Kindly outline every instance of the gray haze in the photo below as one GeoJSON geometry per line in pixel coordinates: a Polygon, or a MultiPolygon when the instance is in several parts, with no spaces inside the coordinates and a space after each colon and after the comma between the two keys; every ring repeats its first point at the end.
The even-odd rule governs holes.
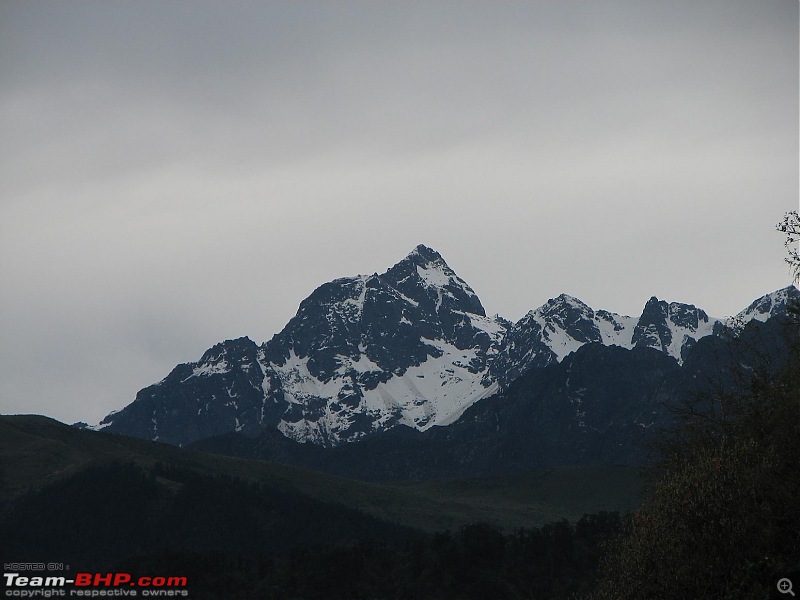
{"type": "Polygon", "coordinates": [[[5,0],[0,8],[0,413],[30,412],[92,422],[132,401],[137,390],[164,377],[175,364],[197,359],[214,342],[246,334],[260,343],[279,331],[314,287],[336,277],[384,271],[420,242],[435,248],[478,293],[488,311],[514,319],[564,291],[596,307],[637,316],[650,296],[696,304],[715,316],[733,315],[758,296],[790,283],[781,237],[773,228],[785,212],[798,207],[798,0],[449,2],[39,1],[5,0]]]}

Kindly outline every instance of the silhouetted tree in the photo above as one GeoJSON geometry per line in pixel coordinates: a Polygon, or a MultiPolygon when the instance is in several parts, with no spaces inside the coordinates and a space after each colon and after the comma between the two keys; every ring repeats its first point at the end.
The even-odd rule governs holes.
{"type": "Polygon", "coordinates": [[[792,270],[795,283],[800,280],[800,255],[798,252],[798,242],[800,242],[800,216],[797,211],[789,211],[784,217],[780,223],[776,226],[778,230],[786,235],[785,245],[788,255],[785,260],[789,265],[792,270]]]}

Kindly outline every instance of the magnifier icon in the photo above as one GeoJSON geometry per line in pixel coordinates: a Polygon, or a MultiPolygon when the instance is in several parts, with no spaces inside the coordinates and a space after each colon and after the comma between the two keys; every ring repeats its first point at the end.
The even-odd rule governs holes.
{"type": "Polygon", "coordinates": [[[790,594],[794,597],[795,595],[792,589],[793,586],[792,581],[787,578],[781,578],[777,583],[777,587],[779,592],[783,594],[790,594]]]}

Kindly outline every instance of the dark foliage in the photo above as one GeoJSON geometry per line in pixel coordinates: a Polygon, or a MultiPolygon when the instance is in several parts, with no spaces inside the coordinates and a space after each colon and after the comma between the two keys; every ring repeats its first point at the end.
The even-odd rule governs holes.
{"type": "Polygon", "coordinates": [[[446,532],[404,540],[368,539],[346,544],[314,545],[280,553],[243,554],[214,552],[172,551],[138,556],[125,562],[124,569],[135,572],[168,571],[187,575],[196,598],[235,598],[333,600],[384,599],[446,600],[451,599],[565,599],[590,588],[595,580],[600,547],[605,539],[620,531],[620,518],[615,512],[583,517],[575,526],[563,521],[532,530],[520,530],[508,536],[485,524],[474,524],[454,533],[446,532]]]}
{"type": "Polygon", "coordinates": [[[800,281],[800,256],[797,245],[800,240],[800,216],[797,211],[787,212],[781,222],[777,224],[777,230],[786,236],[785,246],[787,251],[787,256],[784,260],[791,268],[795,281],[800,281]]]}
{"type": "Polygon", "coordinates": [[[767,598],[777,594],[776,583],[781,577],[800,579],[800,469],[800,360],[795,352],[787,365],[778,375],[751,377],[749,394],[722,393],[706,411],[689,411],[685,428],[665,447],[664,460],[659,466],[661,476],[642,506],[631,518],[626,535],[615,542],[606,562],[603,578],[595,597],[599,599],[706,598],[722,599],[767,598]]]}
{"type": "Polygon", "coordinates": [[[18,499],[0,520],[3,554],[19,561],[53,560],[71,564],[73,569],[96,571],[122,570],[136,574],[185,576],[193,598],[331,599],[466,599],[569,598],[572,594],[589,590],[595,581],[602,540],[620,531],[620,519],[616,512],[585,516],[575,525],[563,520],[540,528],[504,534],[490,525],[475,524],[456,531],[430,535],[387,523],[348,508],[316,501],[292,492],[226,477],[204,475],[187,469],[158,464],[150,468],[128,463],[116,463],[88,470],[18,499]]]}
{"type": "Polygon", "coordinates": [[[406,539],[413,535],[412,530],[381,521],[350,508],[313,499],[294,492],[227,477],[203,475],[187,469],[158,464],[149,470],[131,463],[114,463],[109,465],[90,468],[76,475],[18,499],[3,515],[0,524],[4,555],[13,555],[16,561],[39,561],[44,554],[50,560],[90,565],[94,568],[109,567],[120,559],[146,551],[176,548],[248,555],[281,551],[304,545],[345,543],[368,538],[406,539]]]}

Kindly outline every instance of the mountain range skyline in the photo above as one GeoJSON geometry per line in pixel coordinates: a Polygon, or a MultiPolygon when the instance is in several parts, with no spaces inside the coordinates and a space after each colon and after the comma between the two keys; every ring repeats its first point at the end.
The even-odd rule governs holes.
{"type": "Polygon", "coordinates": [[[740,330],[751,320],[765,321],[799,293],[793,285],[761,297],[728,320],[711,317],[693,305],[650,298],[638,319],[592,308],[576,298],[562,294],[513,323],[498,316],[490,319],[474,290],[450,268],[438,251],[421,244],[384,273],[340,278],[321,285],[301,303],[296,314],[281,331],[259,346],[248,337],[216,343],[198,362],[180,364],[164,379],[139,391],[134,402],[108,415],[95,428],[181,445],[228,432],[254,434],[273,427],[292,440],[330,446],[356,441],[402,424],[421,431],[454,423],[474,404],[506,388],[527,371],[558,363],[585,344],[654,349],[681,364],[700,339],[740,330]]]}
{"type": "MultiPolygon", "coordinates": [[[[479,328],[492,339],[490,343],[496,354],[499,341],[507,334],[518,335],[514,330],[535,328],[542,330],[550,356],[544,359],[540,356],[516,357],[516,361],[527,369],[532,365],[540,366],[553,360],[560,361],[568,354],[587,341],[601,341],[605,344],[614,344],[631,347],[645,335],[651,335],[655,345],[663,345],[658,333],[654,331],[647,332],[635,330],[640,318],[599,309],[595,311],[580,299],[565,293],[549,299],[540,306],[529,310],[515,323],[495,312],[493,317],[487,317],[486,312],[478,297],[469,285],[455,274],[436,250],[419,243],[408,255],[391,269],[397,270],[399,265],[413,257],[422,257],[435,263],[440,263],[444,270],[428,276],[427,285],[447,284],[448,278],[452,277],[472,306],[468,310],[473,311],[471,318],[479,328]],[[556,307],[567,306],[588,312],[595,323],[596,332],[582,339],[583,331],[576,339],[570,338],[555,340],[548,339],[544,320],[556,307]]],[[[793,285],[758,298],[736,314],[725,317],[709,317],[703,309],[697,309],[694,305],[662,300],[653,295],[649,298],[643,308],[643,315],[656,311],[668,314],[672,311],[696,313],[694,329],[690,332],[698,338],[713,333],[718,326],[741,324],[759,316],[758,304],[771,303],[776,296],[785,302],[787,290],[793,290],[793,285]]],[[[454,421],[475,401],[491,395],[497,391],[497,385],[504,381],[504,376],[500,374],[495,383],[486,384],[482,387],[469,384],[457,393],[466,394],[466,400],[448,416],[429,424],[444,425],[454,421]]],[[[327,286],[341,282],[347,282],[360,287],[359,295],[363,295],[370,281],[379,279],[378,273],[371,275],[361,274],[349,277],[341,277],[319,287],[301,304],[295,317],[303,310],[303,305],[327,286]]],[[[681,362],[681,343],[673,344],[668,340],[662,348],[666,353],[681,362]]],[[[357,369],[376,365],[368,359],[362,365],[359,357],[351,366],[357,369]]],[[[411,304],[417,303],[393,289],[392,294],[411,304]]],[[[216,367],[206,365],[198,371],[202,374],[215,372],[216,367]]],[[[82,413],[68,422],[91,422],[82,413]]],[[[522,371],[512,369],[513,378],[520,375],[522,371]]],[[[503,351],[509,355],[509,347],[513,348],[513,341],[503,351]]],[[[500,363],[508,358],[501,357],[495,362],[500,363]]],[[[252,343],[250,336],[242,337],[252,343]]],[[[419,396],[420,392],[415,389],[414,395],[419,396]]],[[[463,354],[462,359],[471,358],[463,354]]],[[[278,337],[280,331],[272,336],[278,337]]],[[[454,368],[451,363],[448,370],[454,368]]]]}

